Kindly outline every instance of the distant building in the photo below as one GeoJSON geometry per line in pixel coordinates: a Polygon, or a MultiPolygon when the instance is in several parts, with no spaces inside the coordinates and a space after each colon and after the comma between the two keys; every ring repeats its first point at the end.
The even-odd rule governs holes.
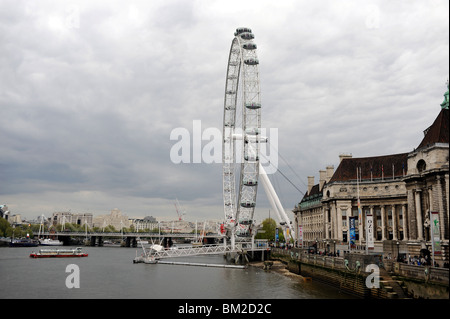
{"type": "Polygon", "coordinates": [[[140,231],[149,230],[151,231],[158,228],[158,224],[157,219],[152,216],[147,216],[142,219],[130,219],[131,226],[133,226],[136,231],[140,231]]]}
{"type": "Polygon", "coordinates": [[[8,220],[11,225],[19,225],[23,223],[22,219],[20,214],[15,214],[13,215],[9,215],[9,216],[8,220]]]}
{"type": "Polygon", "coordinates": [[[431,212],[438,218],[439,230],[434,233],[439,239],[436,261],[441,265],[449,260],[449,130],[448,90],[439,113],[432,125],[425,130],[423,140],[412,152],[399,154],[360,158],[354,158],[350,155],[341,155],[338,169],[330,175],[332,167],[327,167],[327,171],[320,171],[320,184],[314,184],[314,177],[308,177],[308,191],[293,211],[297,225],[302,228],[304,246],[313,247],[318,251],[329,253],[349,251],[350,221],[355,221],[355,243],[354,250],[364,250],[367,241],[365,224],[368,215],[372,215],[374,224],[374,251],[391,257],[406,258],[410,256],[419,256],[423,243],[431,252],[431,212]],[[362,213],[360,222],[358,208],[358,194],[362,213]]]}
{"type": "Polygon", "coordinates": [[[116,208],[112,210],[111,211],[109,215],[103,215],[95,216],[94,220],[93,221],[93,227],[97,227],[102,228],[109,226],[113,226],[116,230],[119,230],[123,228],[129,228],[130,226],[130,222],[128,216],[122,214],[122,212],[118,209],[116,208]]]}
{"type": "Polygon", "coordinates": [[[7,205],[0,205],[0,218],[4,218],[4,219],[8,220],[9,210],[7,205]]]}
{"type": "Polygon", "coordinates": [[[53,224],[53,225],[60,224],[70,223],[78,225],[83,225],[87,224],[89,228],[93,226],[93,217],[92,213],[83,213],[61,212],[56,212],[52,214],[51,220],[53,224]]]}

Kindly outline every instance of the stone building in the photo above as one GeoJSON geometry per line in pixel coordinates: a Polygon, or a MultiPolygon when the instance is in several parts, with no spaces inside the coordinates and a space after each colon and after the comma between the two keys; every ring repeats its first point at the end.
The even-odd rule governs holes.
{"type": "Polygon", "coordinates": [[[109,215],[103,215],[95,216],[93,223],[93,226],[103,228],[107,226],[113,226],[116,230],[120,230],[123,228],[129,228],[130,226],[130,221],[128,217],[128,216],[122,214],[122,212],[117,208],[116,208],[112,210],[111,211],[109,215]]]}
{"type": "Polygon", "coordinates": [[[141,231],[158,229],[158,221],[152,216],[147,216],[142,219],[138,219],[138,218],[130,220],[131,224],[135,230],[136,231],[141,231]]]}
{"type": "Polygon", "coordinates": [[[0,218],[4,218],[4,219],[8,220],[9,210],[7,205],[0,205],[0,218]]]}
{"type": "Polygon", "coordinates": [[[305,246],[317,246],[317,242],[318,240],[326,237],[324,223],[324,211],[322,206],[323,190],[325,184],[329,182],[334,172],[334,166],[327,166],[326,170],[319,171],[319,184],[314,184],[314,176],[308,176],[308,188],[307,192],[298,206],[294,210],[295,220],[294,224],[302,226],[303,242],[305,246]]]}
{"type": "Polygon", "coordinates": [[[93,217],[92,213],[82,213],[62,212],[54,212],[52,215],[51,220],[53,225],[66,223],[70,223],[78,225],[83,225],[87,224],[89,226],[87,227],[92,227],[93,223],[93,217]]]}
{"type": "Polygon", "coordinates": [[[366,246],[366,217],[372,215],[374,226],[373,238],[375,252],[394,257],[418,256],[424,243],[431,251],[431,212],[438,216],[440,253],[436,255],[436,261],[440,264],[448,262],[449,220],[449,131],[448,90],[439,113],[432,125],[425,130],[423,139],[413,152],[373,157],[354,158],[350,155],[341,155],[339,165],[334,173],[331,166],[325,171],[320,171],[319,184],[314,184],[314,177],[308,177],[308,191],[297,206],[293,210],[297,224],[302,226],[304,246],[313,247],[319,251],[329,253],[349,251],[350,221],[355,221],[355,244],[352,250],[364,250],[366,246]],[[358,197],[362,213],[359,217],[358,204],[358,197]]]}

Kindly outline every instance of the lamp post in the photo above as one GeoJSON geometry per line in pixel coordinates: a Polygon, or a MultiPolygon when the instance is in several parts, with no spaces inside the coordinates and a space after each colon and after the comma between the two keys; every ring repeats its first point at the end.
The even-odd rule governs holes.
{"type": "Polygon", "coordinates": [[[401,261],[400,260],[399,255],[399,243],[400,245],[399,241],[396,242],[397,248],[397,262],[401,261]]]}

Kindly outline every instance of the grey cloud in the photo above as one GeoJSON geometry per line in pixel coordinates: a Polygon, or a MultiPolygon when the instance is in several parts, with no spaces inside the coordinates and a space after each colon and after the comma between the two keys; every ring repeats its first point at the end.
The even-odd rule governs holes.
{"type": "MultiPolygon", "coordinates": [[[[72,6],[65,3],[5,1],[0,7],[0,69],[0,106],[2,111],[0,167],[0,200],[24,214],[39,215],[32,207],[48,208],[65,207],[64,200],[79,209],[107,211],[122,199],[130,215],[153,212],[173,214],[171,199],[177,197],[204,214],[201,205],[217,208],[217,218],[221,217],[222,168],[220,164],[172,164],[169,154],[174,141],[169,140],[171,130],[181,126],[192,132],[192,120],[201,120],[203,129],[215,127],[221,130],[226,63],[235,27],[248,26],[254,30],[258,47],[263,108],[261,126],[279,128],[279,151],[299,176],[315,175],[328,164],[337,164],[339,152],[351,152],[355,156],[380,155],[408,151],[419,143],[422,132],[432,121],[437,113],[448,75],[448,11],[448,3],[439,1],[400,3],[384,1],[367,4],[345,1],[308,2],[288,1],[276,5],[269,1],[255,6],[254,2],[240,1],[223,3],[219,1],[135,1],[130,3],[81,1],[72,6]]],[[[300,194],[278,176],[279,186],[287,210],[300,199],[300,194]]],[[[288,166],[280,160],[280,169],[305,190],[304,182],[295,177],[288,166]]],[[[257,197],[263,211],[269,205],[261,188],[257,197]]]]}

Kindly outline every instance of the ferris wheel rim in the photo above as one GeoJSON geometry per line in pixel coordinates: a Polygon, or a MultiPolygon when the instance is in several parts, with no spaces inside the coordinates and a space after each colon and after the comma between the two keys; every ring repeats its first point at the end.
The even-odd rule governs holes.
{"type": "Polygon", "coordinates": [[[224,98],[223,135],[222,159],[223,167],[223,193],[225,220],[235,226],[238,230],[243,229],[244,234],[250,231],[255,208],[259,170],[259,148],[258,137],[261,127],[261,110],[259,76],[258,66],[259,62],[256,53],[256,45],[253,41],[254,36],[250,28],[237,28],[230,49],[227,67],[227,74],[224,98]],[[236,126],[236,113],[238,109],[242,112],[242,121],[239,132],[236,126]],[[235,171],[238,164],[240,164],[239,183],[237,188],[235,171]],[[241,150],[241,162],[237,162],[236,153],[241,150]],[[243,98],[238,101],[238,94],[243,98]],[[240,144],[236,145],[239,139],[240,144]]]}

